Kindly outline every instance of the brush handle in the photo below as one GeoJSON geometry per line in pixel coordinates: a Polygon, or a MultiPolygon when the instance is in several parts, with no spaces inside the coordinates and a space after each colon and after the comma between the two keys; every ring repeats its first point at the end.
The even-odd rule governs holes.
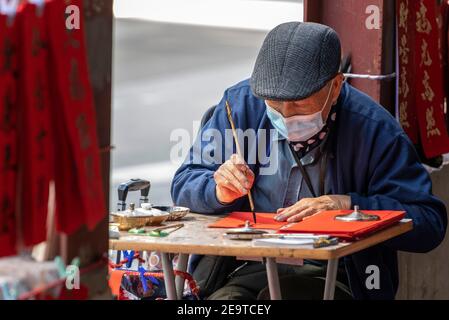
{"type": "Polygon", "coordinates": [[[239,156],[239,157],[243,159],[243,155],[241,151],[235,126],[232,116],[231,109],[228,102],[226,102],[226,106],[228,119],[231,126],[233,137],[236,145],[237,153],[239,156]]]}
{"type": "Polygon", "coordinates": [[[254,213],[255,213],[255,208],[252,195],[251,190],[249,190],[248,193],[248,197],[251,211],[254,213]]]}
{"type": "MultiPolygon", "coordinates": [[[[232,117],[231,108],[227,100],[226,102],[226,106],[228,119],[231,126],[232,131],[234,139],[236,146],[238,156],[243,159],[243,154],[242,154],[236,131],[235,125],[232,117]]],[[[250,205],[250,208],[253,213],[253,217],[255,221],[255,208],[251,190],[248,190],[248,197],[250,205]]]]}

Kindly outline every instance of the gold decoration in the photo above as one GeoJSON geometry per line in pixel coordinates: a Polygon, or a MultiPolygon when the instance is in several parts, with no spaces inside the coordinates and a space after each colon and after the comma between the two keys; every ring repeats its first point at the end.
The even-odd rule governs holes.
{"type": "Polygon", "coordinates": [[[432,61],[428,48],[428,44],[426,40],[424,38],[421,47],[422,52],[421,57],[421,62],[420,66],[424,66],[423,65],[427,66],[431,66],[433,61],[432,61]]]}
{"type": "Polygon", "coordinates": [[[424,78],[422,82],[424,86],[425,92],[421,94],[422,99],[425,101],[427,101],[432,102],[435,96],[434,92],[431,87],[429,83],[430,77],[427,71],[424,71],[424,78]]]}
{"type": "Polygon", "coordinates": [[[402,66],[402,70],[401,74],[400,79],[401,84],[399,90],[400,96],[401,94],[403,98],[407,98],[410,90],[409,87],[407,80],[407,71],[405,67],[406,66],[402,66]]]}
{"type": "Polygon", "coordinates": [[[407,114],[408,102],[406,101],[404,101],[400,103],[399,110],[399,119],[401,124],[403,128],[409,128],[411,127],[409,122],[408,121],[408,112],[407,114]]]}
{"type": "Polygon", "coordinates": [[[405,34],[401,36],[401,41],[399,49],[399,54],[401,58],[402,63],[404,64],[408,64],[409,60],[409,56],[410,50],[407,45],[407,38],[405,34]]]}
{"type": "Polygon", "coordinates": [[[436,126],[436,122],[434,116],[434,109],[435,108],[431,107],[426,110],[427,135],[428,138],[435,136],[441,136],[441,132],[440,131],[436,126]]]}
{"type": "Polygon", "coordinates": [[[408,0],[406,0],[404,4],[404,2],[401,2],[400,6],[399,23],[399,27],[402,28],[404,28],[407,32],[408,27],[408,23],[407,25],[409,12],[408,5],[408,0]]]}
{"type": "Polygon", "coordinates": [[[420,2],[420,9],[418,13],[417,11],[417,16],[416,27],[418,32],[420,33],[424,33],[428,34],[432,31],[432,27],[430,21],[428,20],[426,15],[428,10],[427,9],[422,0],[420,2]]]}
{"type": "Polygon", "coordinates": [[[402,34],[399,45],[399,54],[402,65],[400,74],[399,95],[403,98],[399,105],[399,122],[403,128],[410,128],[411,126],[408,120],[408,102],[406,100],[410,92],[407,76],[407,66],[409,63],[409,58],[410,50],[408,46],[408,40],[407,36],[408,30],[409,8],[409,0],[401,1],[399,12],[399,28],[402,28],[404,30],[404,34],[402,34]]]}

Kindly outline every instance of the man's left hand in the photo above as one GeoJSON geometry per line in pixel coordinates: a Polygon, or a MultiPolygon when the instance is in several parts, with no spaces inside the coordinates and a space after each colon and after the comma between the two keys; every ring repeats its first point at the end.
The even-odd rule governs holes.
{"type": "Polygon", "coordinates": [[[327,195],[322,197],[314,198],[306,198],[301,200],[294,205],[288,208],[283,208],[278,210],[275,220],[283,222],[288,222],[290,223],[299,222],[309,217],[317,214],[324,211],[335,210],[351,210],[351,197],[344,195],[327,195]]]}

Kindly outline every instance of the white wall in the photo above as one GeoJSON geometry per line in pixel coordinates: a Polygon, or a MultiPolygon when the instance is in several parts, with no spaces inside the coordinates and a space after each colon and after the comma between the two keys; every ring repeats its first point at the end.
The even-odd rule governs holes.
{"type": "Polygon", "coordinates": [[[130,18],[155,21],[209,26],[238,28],[258,30],[270,30],[281,23],[288,21],[295,21],[303,19],[303,15],[302,0],[292,1],[248,0],[114,0],[114,15],[118,18],[130,18]]]}

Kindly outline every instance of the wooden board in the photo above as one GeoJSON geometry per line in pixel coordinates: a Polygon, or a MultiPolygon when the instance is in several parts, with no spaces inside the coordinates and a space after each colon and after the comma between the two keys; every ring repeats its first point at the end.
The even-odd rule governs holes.
{"type": "Polygon", "coordinates": [[[191,214],[182,221],[186,226],[165,238],[155,238],[147,236],[132,235],[124,232],[119,240],[110,240],[110,250],[119,250],[156,251],[175,253],[228,256],[269,257],[276,258],[325,260],[340,258],[373,246],[407,232],[413,228],[413,223],[409,220],[404,220],[396,225],[374,234],[368,238],[352,243],[345,243],[332,247],[319,249],[315,249],[311,246],[298,246],[297,248],[285,247],[253,247],[252,242],[236,241],[224,239],[223,235],[226,231],[222,229],[211,229],[206,227],[221,217],[211,216],[191,214]]]}

